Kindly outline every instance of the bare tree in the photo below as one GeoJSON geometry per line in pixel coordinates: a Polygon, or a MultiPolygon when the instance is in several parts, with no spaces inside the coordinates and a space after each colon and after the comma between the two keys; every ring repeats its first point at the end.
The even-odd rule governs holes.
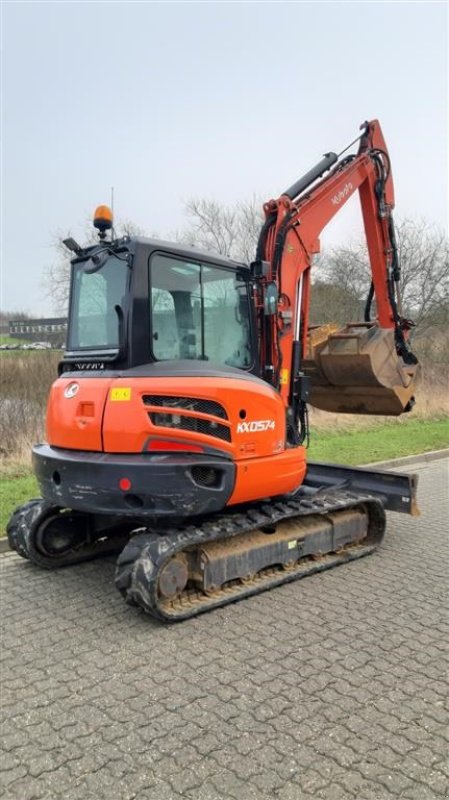
{"type": "Polygon", "coordinates": [[[70,231],[64,234],[60,230],[52,234],[54,252],[55,256],[53,263],[45,267],[42,281],[45,295],[50,300],[53,307],[57,313],[64,314],[67,312],[67,308],[70,280],[70,261],[71,255],[67,248],[62,244],[63,240],[71,235],[70,231]]]}
{"type": "Polygon", "coordinates": [[[197,247],[202,250],[211,251],[248,263],[254,260],[259,232],[263,221],[262,203],[254,197],[250,200],[230,206],[224,205],[215,200],[204,198],[200,199],[194,198],[187,201],[185,208],[187,220],[187,225],[185,229],[175,234],[177,240],[197,247]]]}
{"type": "Polygon", "coordinates": [[[311,295],[311,304],[309,322],[313,325],[318,324],[337,323],[343,325],[348,322],[356,321],[361,318],[361,303],[357,294],[350,288],[346,286],[314,279],[311,295]]]}
{"type": "MultiPolygon", "coordinates": [[[[57,231],[53,235],[53,244],[55,252],[55,261],[44,270],[43,283],[46,295],[51,301],[56,312],[63,314],[67,313],[70,282],[70,260],[72,255],[63,244],[63,240],[71,236],[70,232],[57,231]]],[[[116,236],[135,236],[144,235],[144,230],[131,221],[126,219],[118,222],[114,229],[116,236]]],[[[98,242],[97,232],[93,228],[90,221],[85,224],[82,242],[84,246],[98,242]]]]}
{"type": "MultiPolygon", "coordinates": [[[[422,333],[431,324],[437,310],[440,318],[449,301],[449,258],[448,239],[444,232],[424,220],[405,219],[396,226],[396,233],[401,269],[401,286],[404,314],[411,317],[422,333]]],[[[345,289],[358,298],[362,308],[371,280],[371,273],[365,241],[358,241],[347,246],[329,250],[320,259],[317,270],[321,280],[345,289]]]]}
{"type": "Polygon", "coordinates": [[[358,303],[358,317],[362,312],[362,307],[371,282],[371,273],[365,242],[355,242],[348,245],[326,250],[316,260],[312,269],[312,279],[315,284],[322,283],[331,286],[336,286],[357,299],[358,303]]]}
{"type": "Polygon", "coordinates": [[[417,325],[423,330],[430,324],[437,309],[447,308],[449,303],[449,242],[446,233],[435,226],[430,225],[424,220],[414,221],[406,218],[397,228],[397,234],[400,262],[402,266],[402,286],[404,310],[412,315],[417,325]]]}

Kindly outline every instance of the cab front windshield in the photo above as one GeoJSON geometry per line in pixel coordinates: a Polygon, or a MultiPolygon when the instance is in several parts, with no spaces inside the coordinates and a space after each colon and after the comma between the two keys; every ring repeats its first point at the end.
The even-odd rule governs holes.
{"type": "Polygon", "coordinates": [[[160,254],[154,254],[150,261],[152,353],[157,360],[174,360],[185,359],[208,360],[245,369],[251,366],[251,349],[247,284],[239,278],[235,271],[201,263],[195,263],[160,254]]]}
{"type": "Polygon", "coordinates": [[[119,315],[125,301],[129,269],[126,261],[123,255],[104,258],[104,253],[100,262],[101,266],[97,269],[91,259],[73,265],[73,271],[68,348],[72,350],[93,349],[106,349],[117,350],[119,346],[119,315]]]}

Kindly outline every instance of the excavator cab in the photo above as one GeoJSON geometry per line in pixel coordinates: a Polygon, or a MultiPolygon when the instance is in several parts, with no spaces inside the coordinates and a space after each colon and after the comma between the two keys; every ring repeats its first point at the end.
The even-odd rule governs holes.
{"type": "Polygon", "coordinates": [[[108,241],[78,254],[73,261],[67,348],[61,368],[63,372],[72,370],[75,363],[78,369],[120,369],[161,362],[197,361],[208,362],[252,372],[257,371],[254,323],[250,300],[249,269],[229,259],[207,256],[192,249],[142,238],[108,241]]]}
{"type": "Polygon", "coordinates": [[[419,366],[415,361],[407,363],[397,351],[394,329],[380,328],[378,321],[348,323],[342,328],[336,325],[311,328],[308,337],[308,351],[302,368],[311,381],[310,404],[328,412],[395,416],[411,410],[414,404],[414,395],[419,366]]]}

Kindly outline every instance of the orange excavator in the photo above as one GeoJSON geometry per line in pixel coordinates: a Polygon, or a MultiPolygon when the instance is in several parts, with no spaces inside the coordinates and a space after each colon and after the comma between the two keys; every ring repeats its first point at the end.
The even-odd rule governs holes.
{"type": "Polygon", "coordinates": [[[392,216],[394,197],[390,160],[378,121],[364,122],[356,154],[330,153],[278,198],[267,203],[255,260],[250,266],[177,244],[137,237],[115,238],[110,209],[100,205],[93,221],[99,232],[99,243],[83,248],[71,237],[64,244],[73,252],[67,347],[48,401],[47,442],[33,447],[33,464],[43,496],[16,509],[8,525],[9,546],[39,566],[53,569],[119,550],[115,584],[126,600],[162,620],[179,620],[371,553],[382,539],[386,525],[385,509],[417,514],[415,476],[307,462],[308,405],[343,413],[399,415],[413,407],[418,364],[409,344],[410,321],[401,314],[400,269],[392,216]],[[363,322],[350,322],[342,329],[309,327],[312,258],[319,250],[319,233],[357,190],[360,198],[372,276],[363,322]]]}

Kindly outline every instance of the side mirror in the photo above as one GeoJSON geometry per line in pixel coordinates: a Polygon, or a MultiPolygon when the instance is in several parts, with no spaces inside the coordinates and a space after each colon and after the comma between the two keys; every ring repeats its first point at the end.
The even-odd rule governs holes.
{"type": "Polygon", "coordinates": [[[278,299],[278,288],[276,283],[272,282],[267,285],[265,292],[264,299],[264,314],[267,316],[275,315],[277,313],[278,299]]]}

